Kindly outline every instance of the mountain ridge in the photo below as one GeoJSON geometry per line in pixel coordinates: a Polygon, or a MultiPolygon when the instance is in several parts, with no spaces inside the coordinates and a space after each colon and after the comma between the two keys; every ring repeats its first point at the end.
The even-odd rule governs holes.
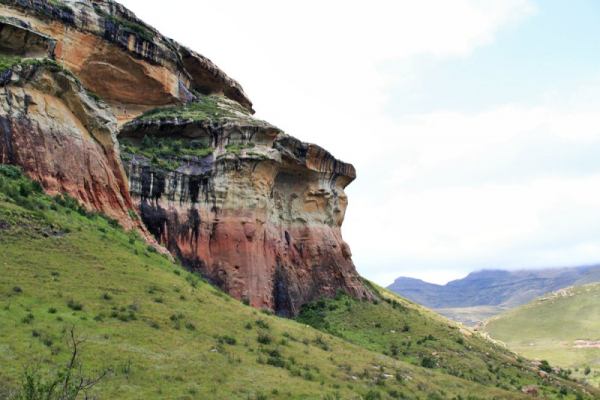
{"type": "Polygon", "coordinates": [[[589,279],[593,281],[600,281],[600,265],[596,264],[576,267],[564,267],[510,271],[498,269],[471,272],[467,277],[449,282],[445,285],[432,284],[415,278],[400,277],[391,284],[388,289],[422,305],[433,309],[471,307],[478,306],[497,306],[511,308],[525,303],[539,296],[574,284],[589,279]]]}

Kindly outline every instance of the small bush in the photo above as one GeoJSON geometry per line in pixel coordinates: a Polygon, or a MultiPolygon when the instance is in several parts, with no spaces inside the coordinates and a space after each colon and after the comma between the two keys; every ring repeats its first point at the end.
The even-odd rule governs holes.
{"type": "Polygon", "coordinates": [[[222,335],[224,336],[219,336],[217,337],[217,341],[221,344],[235,345],[237,344],[237,340],[233,337],[226,335],[222,335]]]}
{"type": "Polygon", "coordinates": [[[255,322],[256,326],[263,329],[270,329],[270,327],[268,323],[264,320],[260,319],[256,321],[255,322]]]}
{"type": "Polygon", "coordinates": [[[425,368],[434,368],[436,367],[436,363],[435,359],[429,356],[425,356],[422,360],[421,362],[421,366],[425,368]]]}
{"type": "Polygon", "coordinates": [[[183,314],[179,313],[180,314],[173,314],[170,316],[170,320],[174,322],[176,322],[183,319],[184,318],[183,314]]]}
{"type": "Polygon", "coordinates": [[[191,331],[197,330],[196,329],[196,328],[194,324],[188,322],[188,323],[185,324],[185,328],[191,331]]]}
{"type": "Polygon", "coordinates": [[[32,323],[35,317],[34,316],[32,313],[28,313],[24,318],[22,318],[21,322],[27,324],[28,324],[32,323]]]}
{"type": "Polygon", "coordinates": [[[57,311],[57,309],[53,307],[52,307],[48,309],[48,313],[51,314],[55,314],[57,311]]]}
{"type": "Polygon", "coordinates": [[[0,165],[0,175],[2,175],[10,179],[16,179],[20,178],[22,174],[21,171],[20,167],[9,165],[0,165]]]}
{"type": "Polygon", "coordinates": [[[69,308],[75,311],[81,311],[83,308],[84,307],[82,303],[78,302],[73,299],[69,299],[67,303],[68,308],[69,308]]]}
{"type": "Polygon", "coordinates": [[[370,390],[365,397],[365,400],[377,400],[382,399],[381,393],[380,393],[376,391],[370,390]]]}
{"type": "Polygon", "coordinates": [[[53,338],[50,336],[44,336],[42,340],[42,343],[48,347],[51,347],[53,343],[53,338]]]}
{"type": "Polygon", "coordinates": [[[258,343],[268,345],[269,343],[270,345],[273,340],[272,336],[267,333],[263,332],[259,332],[257,338],[258,343]]]}

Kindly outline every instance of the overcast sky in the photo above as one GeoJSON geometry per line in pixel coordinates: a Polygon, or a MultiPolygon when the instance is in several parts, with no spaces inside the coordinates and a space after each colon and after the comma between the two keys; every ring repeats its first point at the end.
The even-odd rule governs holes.
{"type": "Polygon", "coordinates": [[[317,143],[357,168],[359,178],[347,188],[350,202],[342,234],[351,247],[359,273],[386,287],[398,276],[411,276],[438,283],[462,277],[472,270],[579,265],[600,262],[600,23],[600,2],[589,0],[475,0],[315,1],[289,2],[269,0],[169,1],[119,0],[141,18],[170,37],[210,58],[245,88],[260,119],[266,119],[300,140],[317,143]]]}

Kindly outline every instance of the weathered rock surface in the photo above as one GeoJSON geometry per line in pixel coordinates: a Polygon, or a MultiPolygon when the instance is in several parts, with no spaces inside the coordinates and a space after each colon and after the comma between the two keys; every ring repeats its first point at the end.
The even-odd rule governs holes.
{"type": "Polygon", "coordinates": [[[89,208],[101,211],[119,220],[126,229],[137,227],[145,234],[143,226],[130,217],[129,210],[135,210],[128,191],[126,177],[120,163],[116,138],[117,124],[115,116],[106,104],[89,97],[81,85],[71,76],[63,72],[58,66],[42,66],[16,67],[4,73],[0,79],[0,84],[4,86],[0,94],[0,164],[19,164],[27,174],[39,181],[51,195],[66,193],[78,199],[89,208]]]}
{"type": "Polygon", "coordinates": [[[251,110],[252,105],[239,84],[229,77],[209,60],[167,38],[140,20],[130,11],[118,3],[107,0],[82,1],[66,0],[60,2],[44,0],[1,0],[0,16],[4,18],[3,26],[10,25],[15,30],[19,24],[29,26],[28,30],[50,37],[57,43],[50,51],[54,59],[62,63],[78,77],[88,90],[98,94],[110,104],[120,121],[127,121],[144,110],[159,105],[187,103],[192,89],[204,94],[223,94],[251,110]]]}
{"type": "Polygon", "coordinates": [[[31,59],[49,58],[58,62],[19,63],[0,71],[0,162],[19,165],[51,194],[66,192],[90,208],[101,211],[120,221],[126,229],[137,227],[152,244],[150,233],[189,268],[197,270],[233,296],[259,308],[270,308],[282,316],[297,315],[302,305],[323,296],[333,296],[339,288],[358,298],[374,298],[355,270],[348,245],[342,239],[341,228],[347,204],[344,188],[355,178],[355,169],[316,145],[303,143],[265,122],[252,118],[252,104],[239,84],[204,57],[161,35],[119,4],[109,0],[0,0],[0,54],[31,59]],[[121,125],[121,136],[139,145],[144,136],[203,141],[211,148],[202,153],[153,156],[132,150],[121,158],[116,137],[121,125]],[[147,110],[164,106],[178,106],[160,110],[165,116],[147,110]],[[138,210],[144,225],[136,219],[132,209],[138,210]]]}
{"type": "Polygon", "coordinates": [[[332,297],[339,288],[358,298],[372,298],[372,294],[366,290],[352,263],[350,249],[341,236],[341,228],[347,204],[344,188],[356,177],[353,166],[337,160],[320,147],[300,142],[268,124],[250,120],[246,117],[221,124],[193,121],[171,120],[136,122],[125,127],[121,134],[136,141],[146,134],[185,140],[192,139],[205,141],[216,150],[212,154],[202,158],[183,156],[170,160],[182,165],[171,172],[152,165],[148,157],[133,154],[126,156],[125,167],[130,180],[130,190],[144,222],[151,232],[188,267],[197,270],[237,299],[247,298],[253,307],[273,309],[279,316],[290,316],[298,314],[302,305],[323,296],[332,297]],[[239,151],[231,151],[233,145],[239,151]]]}
{"type": "Polygon", "coordinates": [[[529,385],[531,386],[523,386],[521,390],[522,390],[522,392],[532,397],[539,397],[540,392],[538,386],[534,385],[529,385]]]}

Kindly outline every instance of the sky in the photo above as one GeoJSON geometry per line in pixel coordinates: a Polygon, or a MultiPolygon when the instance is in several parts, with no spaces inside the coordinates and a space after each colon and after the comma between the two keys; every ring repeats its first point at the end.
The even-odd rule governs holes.
{"type": "Polygon", "coordinates": [[[257,117],[268,121],[301,140],[319,144],[341,160],[354,164],[359,178],[348,187],[349,205],[342,231],[360,274],[385,287],[402,275],[442,284],[480,269],[514,269],[585,265],[600,262],[600,23],[600,2],[589,0],[429,0],[314,1],[286,2],[271,0],[168,1],[119,0],[139,17],[166,35],[210,58],[232,78],[239,81],[253,102],[257,117]]]}

